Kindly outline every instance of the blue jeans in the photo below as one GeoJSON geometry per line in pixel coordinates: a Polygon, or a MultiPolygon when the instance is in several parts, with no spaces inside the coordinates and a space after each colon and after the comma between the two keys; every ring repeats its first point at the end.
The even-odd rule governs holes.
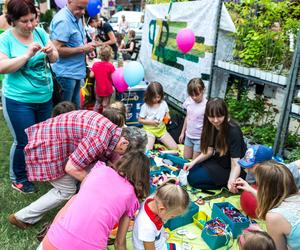
{"type": "Polygon", "coordinates": [[[2,100],[3,104],[3,109],[4,117],[7,123],[9,129],[13,137],[14,141],[11,147],[10,154],[10,174],[11,180],[20,183],[24,183],[27,179],[27,175],[25,162],[24,149],[28,141],[25,129],[35,124],[50,118],[52,109],[52,102],[51,98],[48,102],[42,103],[24,103],[20,102],[7,98],[3,96],[2,100]],[[12,169],[15,176],[15,181],[11,171],[12,169]]]}
{"type": "Polygon", "coordinates": [[[57,77],[58,82],[61,84],[62,88],[62,101],[68,101],[72,102],[76,105],[76,109],[79,109],[80,107],[80,87],[82,82],[83,84],[83,80],[78,80],[69,78],[61,77],[57,77]]]}

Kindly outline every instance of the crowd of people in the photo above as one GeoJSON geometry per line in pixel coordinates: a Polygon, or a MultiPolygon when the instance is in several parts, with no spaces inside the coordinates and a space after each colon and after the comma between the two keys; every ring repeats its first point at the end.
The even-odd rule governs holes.
{"type": "MultiPolygon", "coordinates": [[[[111,77],[116,67],[110,62],[122,53],[125,60],[130,59],[135,48],[135,32],[129,29],[124,16],[120,28],[120,33],[115,34],[110,24],[102,18],[89,18],[86,23],[82,20],[89,0],[68,0],[67,5],[56,14],[50,24],[50,35],[37,25],[39,13],[32,0],[7,0],[5,15],[0,17],[1,28],[5,30],[0,36],[0,74],[4,74],[2,99],[4,117],[14,140],[10,152],[10,178],[12,187],[23,193],[31,193],[37,191],[33,182],[49,182],[52,188],[38,199],[27,206],[9,215],[8,221],[19,228],[24,229],[34,225],[49,211],[67,202],[56,216],[38,249],[105,249],[112,229],[118,224],[118,231],[114,244],[116,249],[126,249],[126,236],[131,220],[135,220],[132,237],[134,249],[167,249],[166,242],[163,232],[163,224],[170,219],[184,213],[188,208],[190,201],[187,191],[171,179],[161,185],[154,194],[150,195],[150,163],[145,154],[145,150],[152,150],[157,140],[170,150],[178,150],[178,145],[168,131],[166,126],[171,119],[162,84],[154,80],[147,86],[138,119],[143,128],[126,127],[126,108],[122,102],[111,103],[111,97],[114,91],[111,77]],[[102,60],[91,65],[89,77],[95,78],[96,103],[93,111],[80,109],[79,89],[87,75],[86,58],[98,56],[102,60]],[[62,102],[52,107],[53,76],[48,66],[50,62],[56,78],[62,87],[62,102]],[[127,32],[129,38],[127,44],[122,39],[127,32]]],[[[204,82],[199,78],[193,78],[187,84],[187,98],[183,104],[186,114],[183,127],[178,140],[184,144],[183,158],[192,160],[184,165],[189,186],[204,190],[227,188],[231,193],[250,192],[255,198],[255,215],[267,223],[267,233],[258,228],[245,231],[239,238],[239,249],[300,249],[300,160],[286,165],[272,160],[273,150],[261,144],[247,148],[240,125],[231,118],[224,100],[220,98],[206,98],[204,82]]]]}

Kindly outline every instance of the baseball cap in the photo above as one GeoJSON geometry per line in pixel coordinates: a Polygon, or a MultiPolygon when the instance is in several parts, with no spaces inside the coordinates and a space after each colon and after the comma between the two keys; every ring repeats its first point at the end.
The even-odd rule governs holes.
{"type": "Polygon", "coordinates": [[[250,168],[254,166],[255,164],[263,162],[269,160],[271,160],[273,155],[273,149],[264,145],[251,145],[247,150],[244,157],[237,162],[244,168],[250,168]]]}

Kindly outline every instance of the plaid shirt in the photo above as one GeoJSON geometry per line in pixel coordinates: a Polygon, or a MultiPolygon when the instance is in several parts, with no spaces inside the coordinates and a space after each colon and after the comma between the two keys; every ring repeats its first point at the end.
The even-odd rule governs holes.
{"type": "Polygon", "coordinates": [[[92,163],[100,159],[100,157],[110,158],[114,149],[118,142],[121,135],[121,129],[100,114],[92,111],[80,110],[82,111],[75,111],[63,114],[32,126],[25,130],[28,137],[28,144],[24,148],[28,179],[32,181],[50,181],[61,177],[66,174],[64,168],[69,159],[75,167],[82,169],[88,166],[92,163]]]}

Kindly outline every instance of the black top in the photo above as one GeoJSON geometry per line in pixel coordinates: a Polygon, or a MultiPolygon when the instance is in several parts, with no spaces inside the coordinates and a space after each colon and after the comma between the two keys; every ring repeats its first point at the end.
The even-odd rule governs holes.
{"type": "Polygon", "coordinates": [[[136,46],[136,42],[135,39],[131,39],[130,41],[129,39],[125,46],[125,49],[129,49],[130,48],[130,44],[133,43],[134,43],[133,50],[131,51],[127,51],[131,56],[134,52],[136,46]]]}
{"type": "MultiPolygon", "coordinates": [[[[227,140],[229,145],[228,150],[226,154],[222,156],[220,156],[219,152],[215,152],[214,155],[205,161],[199,164],[207,170],[210,177],[214,180],[215,184],[226,184],[229,178],[231,167],[231,158],[240,158],[244,157],[247,147],[244,141],[242,132],[239,126],[235,123],[230,122],[229,131],[227,140]]],[[[245,176],[245,173],[242,169],[241,176],[245,176]]]]}
{"type": "MultiPolygon", "coordinates": [[[[98,27],[97,30],[97,37],[103,42],[109,41],[110,39],[108,35],[109,32],[113,32],[113,29],[109,23],[105,22],[106,23],[103,23],[102,27],[98,27]]],[[[110,45],[115,53],[117,53],[118,49],[116,43],[111,45],[110,45]]]]}

